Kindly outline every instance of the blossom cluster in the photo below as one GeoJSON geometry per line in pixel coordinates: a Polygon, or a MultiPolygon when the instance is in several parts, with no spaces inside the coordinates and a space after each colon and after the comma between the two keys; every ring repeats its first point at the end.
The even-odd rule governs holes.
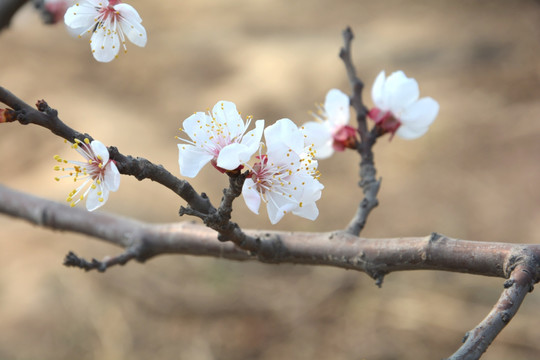
{"type": "MultiPolygon", "coordinates": [[[[218,101],[211,111],[194,113],[183,121],[182,131],[185,136],[176,138],[182,142],[178,144],[180,174],[192,178],[198,175],[202,168],[209,163],[220,172],[237,177],[245,168],[242,195],[248,208],[257,215],[264,202],[271,223],[276,225],[288,212],[311,220],[317,219],[319,213],[316,203],[320,198],[324,186],[319,182],[318,159],[328,158],[335,151],[358,147],[357,130],[349,125],[350,115],[350,101],[348,96],[339,90],[333,89],[327,93],[324,105],[318,105],[318,113],[314,115],[316,121],[307,122],[299,128],[289,118],[284,118],[265,128],[264,120],[256,120],[253,129],[249,130],[253,118],[249,115],[245,122],[235,104],[228,101],[218,101]]],[[[414,139],[425,134],[438,113],[439,104],[430,97],[419,99],[418,83],[399,70],[386,78],[383,70],[378,76],[373,86],[372,95],[375,106],[367,114],[375,123],[375,129],[378,136],[388,133],[407,139],[414,139]]],[[[92,141],[75,139],[72,146],[84,157],[85,161],[68,161],[55,156],[59,164],[54,170],[68,172],[63,177],[70,177],[83,183],[69,194],[67,201],[73,206],[86,198],[86,206],[89,211],[97,209],[107,201],[109,193],[117,190],[120,182],[120,174],[105,145],[96,140],[92,141]]]]}
{"type": "MultiPolygon", "coordinates": [[[[394,134],[405,139],[415,139],[425,134],[439,112],[439,105],[434,99],[427,97],[419,99],[419,87],[415,79],[409,78],[401,71],[394,72],[387,79],[383,70],[377,77],[372,88],[372,99],[375,105],[368,113],[368,117],[374,121],[378,136],[390,133],[392,138],[394,134]]],[[[336,151],[342,151],[347,148],[356,149],[358,141],[356,129],[349,125],[350,111],[350,98],[338,89],[332,89],[327,93],[324,105],[318,105],[318,113],[314,115],[315,121],[307,122],[302,126],[302,130],[306,137],[314,144],[317,158],[322,159],[328,158],[336,151]]]]}
{"type": "Polygon", "coordinates": [[[289,119],[281,119],[264,129],[264,120],[256,120],[254,130],[247,131],[252,119],[250,116],[245,123],[233,102],[219,101],[209,113],[197,112],[186,119],[181,130],[188,137],[179,139],[183,142],[178,144],[180,173],[184,176],[195,177],[205,164],[210,163],[218,170],[232,175],[247,167],[248,173],[241,192],[248,208],[258,215],[261,203],[265,203],[268,215],[272,224],[279,222],[287,212],[313,220],[319,215],[315,202],[320,199],[323,186],[318,180],[317,161],[313,159],[314,155],[313,147],[305,142],[305,137],[295,124],[289,119]],[[249,162],[254,155],[256,160],[251,166],[249,162]],[[264,130],[265,143],[261,142],[264,130]],[[264,146],[267,152],[261,152],[264,146]]]}

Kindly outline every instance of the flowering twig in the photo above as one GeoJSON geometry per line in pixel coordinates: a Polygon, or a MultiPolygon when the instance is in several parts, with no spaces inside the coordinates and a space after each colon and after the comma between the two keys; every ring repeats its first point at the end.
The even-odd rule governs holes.
{"type": "MultiPolygon", "coordinates": [[[[148,179],[160,183],[174,192],[189,203],[192,208],[204,213],[209,213],[215,210],[210,201],[205,195],[199,195],[190,184],[186,181],[179,179],[173,175],[161,165],[157,165],[143,158],[135,158],[121,154],[116,147],[110,147],[109,150],[111,159],[115,161],[118,168],[121,174],[133,176],[139,180],[148,179]]],[[[72,143],[76,139],[84,143],[86,137],[90,141],[94,139],[88,134],[84,134],[77,131],[68,126],[59,119],[57,110],[53,109],[43,100],[39,100],[36,104],[37,109],[35,109],[4,88],[0,86],[0,102],[12,108],[15,112],[16,120],[23,125],[32,124],[38,125],[48,129],[56,135],[72,143]]]]}
{"type": "Polygon", "coordinates": [[[350,234],[355,235],[359,235],[364,227],[368,216],[373,209],[378,205],[377,195],[381,184],[381,179],[377,180],[372,148],[376,141],[378,134],[375,127],[369,132],[366,118],[368,111],[362,100],[362,93],[364,86],[363,82],[357,77],[355,68],[351,58],[351,44],[354,36],[349,26],[343,32],[344,45],[339,54],[345,65],[350,84],[352,89],[351,106],[355,109],[358,126],[358,132],[360,136],[360,140],[357,147],[357,150],[361,156],[360,171],[360,180],[359,185],[362,189],[364,194],[364,198],[361,202],[353,218],[348,225],[345,231],[350,234]]]}

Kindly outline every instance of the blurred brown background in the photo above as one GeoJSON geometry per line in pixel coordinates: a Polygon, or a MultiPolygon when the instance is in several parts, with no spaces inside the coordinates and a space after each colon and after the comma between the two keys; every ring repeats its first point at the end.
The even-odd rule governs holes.
{"type": "MultiPolygon", "coordinates": [[[[18,13],[10,28],[0,34],[0,84],[31,104],[44,97],[66,123],[128,154],[143,156],[178,173],[176,139],[181,121],[195,111],[205,110],[220,100],[233,100],[241,111],[269,123],[286,116],[300,124],[310,119],[308,114],[333,86],[349,92],[345,71],[337,55],[342,42],[341,31],[349,24],[355,32],[354,61],[367,87],[366,104],[371,105],[369,90],[379,70],[402,70],[419,81],[422,96],[431,96],[440,102],[441,113],[426,136],[414,141],[381,139],[375,148],[378,174],[383,177],[379,207],[372,214],[363,235],[369,237],[422,236],[435,231],[462,239],[524,243],[540,243],[540,101],[540,4],[535,1],[348,1],[132,0],[148,32],[148,45],[143,50],[128,43],[129,53],[106,65],[92,59],[87,39],[71,38],[62,24],[45,26],[30,6],[18,13]]],[[[457,350],[464,334],[485,316],[502,291],[503,280],[439,272],[390,273],[380,290],[365,274],[320,267],[276,266],[179,256],[158,257],[145,264],[130,263],[102,274],[65,268],[60,264],[69,249],[88,258],[118,253],[120,249],[80,235],[44,230],[7,217],[0,217],[0,359],[356,359],[440,359],[457,350]]],[[[0,127],[0,183],[62,202],[73,185],[53,181],[53,155],[75,158],[69,147],[42,128],[7,123],[0,127]]],[[[357,186],[357,156],[345,152],[319,164],[325,189],[319,205],[321,213],[316,223],[289,216],[272,229],[326,231],[346,226],[362,196],[357,186]]],[[[121,186],[102,210],[153,222],[178,222],[177,211],[182,201],[157,184],[123,177],[121,186]]],[[[540,357],[540,296],[534,291],[525,301],[520,312],[485,354],[484,359],[535,359],[540,357]]],[[[208,166],[193,183],[198,191],[206,191],[216,203],[227,180],[208,166]]],[[[265,215],[253,216],[239,200],[232,219],[247,228],[272,228],[265,215]]]]}

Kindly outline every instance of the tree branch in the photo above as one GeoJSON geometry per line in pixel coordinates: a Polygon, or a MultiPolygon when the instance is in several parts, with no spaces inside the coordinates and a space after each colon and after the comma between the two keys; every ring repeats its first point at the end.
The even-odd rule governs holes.
{"type": "Polygon", "coordinates": [[[344,45],[339,54],[344,63],[352,90],[351,105],[355,110],[358,127],[358,132],[360,136],[360,141],[357,146],[357,151],[361,155],[360,172],[360,179],[359,186],[363,189],[364,197],[359,206],[355,215],[348,225],[345,231],[352,235],[359,235],[363,229],[370,213],[378,204],[377,194],[380,188],[381,179],[376,180],[376,169],[374,163],[374,157],[372,149],[376,141],[378,135],[375,129],[369,131],[367,125],[367,115],[368,111],[362,100],[362,93],[364,86],[363,82],[356,76],[356,70],[352,61],[351,46],[354,36],[350,27],[343,31],[344,45]]]}
{"type": "Polygon", "coordinates": [[[5,28],[9,27],[11,20],[15,14],[28,0],[2,0],[0,3],[0,31],[5,28]]]}
{"type": "Polygon", "coordinates": [[[469,360],[478,359],[484,353],[495,338],[510,321],[517,312],[527,293],[533,291],[533,284],[538,281],[538,261],[537,254],[526,256],[516,255],[516,263],[510,277],[504,284],[505,288],[501,296],[491,311],[481,323],[465,335],[463,346],[451,356],[447,360],[469,360]]]}
{"type": "MultiPolygon", "coordinates": [[[[523,256],[533,256],[535,264],[540,257],[540,245],[526,245],[470,241],[455,239],[434,233],[425,237],[374,239],[361,238],[341,232],[315,233],[260,230],[246,230],[247,234],[260,243],[257,255],[238,248],[233,243],[217,241],[218,233],[204,226],[187,222],[167,224],[150,224],[102,212],[89,212],[13,190],[0,185],[0,213],[23,219],[40,226],[52,229],[70,231],[89,235],[125,249],[137,248],[136,260],[144,261],[161,254],[199,255],[237,260],[256,260],[267,263],[287,263],[311,265],[323,265],[364,272],[380,282],[386,274],[396,271],[415,270],[439,270],[507,278],[523,256]]],[[[540,268],[534,267],[531,273],[536,283],[540,275],[540,268]]]]}

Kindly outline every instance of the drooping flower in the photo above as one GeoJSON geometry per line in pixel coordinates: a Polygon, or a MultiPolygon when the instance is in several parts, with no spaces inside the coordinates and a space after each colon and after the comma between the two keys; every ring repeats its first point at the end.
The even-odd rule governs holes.
{"type": "Polygon", "coordinates": [[[66,25],[81,36],[85,33],[92,33],[90,43],[93,56],[97,61],[104,62],[109,62],[117,57],[121,46],[124,48],[124,52],[127,52],[126,41],[126,37],[134,44],[141,47],[145,47],[147,40],[146,29],[141,24],[142,20],[136,10],[130,5],[122,3],[118,0],[81,0],[66,11],[64,18],[66,25]]]}
{"type": "Polygon", "coordinates": [[[67,172],[69,174],[54,178],[58,181],[62,178],[68,177],[73,179],[74,182],[82,182],[82,184],[72,191],[68,196],[67,201],[73,207],[81,201],[86,198],[86,206],[88,211],[93,211],[105,204],[109,196],[109,192],[118,190],[120,182],[120,174],[114,162],[109,157],[109,152],[106,146],[102,143],[96,140],[91,142],[86,138],[83,143],[77,139],[71,146],[84,157],[85,161],[73,161],[61,159],[57,154],[54,158],[61,164],[54,167],[54,170],[67,172]]]}
{"type": "Polygon", "coordinates": [[[418,84],[415,79],[409,78],[401,71],[394,72],[386,79],[384,70],[377,76],[372,89],[372,96],[375,107],[369,111],[368,116],[375,121],[375,125],[379,130],[381,134],[387,133],[396,134],[405,139],[415,139],[425,134],[437,115],[439,110],[439,103],[430,97],[426,97],[419,99],[419,89],[418,84]]]}
{"type": "Polygon", "coordinates": [[[356,136],[356,129],[348,125],[350,114],[350,101],[348,96],[344,93],[337,89],[331,89],[326,96],[324,106],[319,108],[318,114],[313,114],[316,121],[306,122],[301,129],[305,136],[307,144],[313,145],[315,151],[315,157],[321,159],[330,157],[334,151],[344,151],[345,148],[356,148],[357,139],[356,136]]]}
{"type": "Polygon", "coordinates": [[[279,222],[285,214],[291,212],[296,215],[312,220],[318,217],[319,212],[315,202],[320,199],[323,186],[318,180],[317,161],[312,159],[313,149],[304,147],[304,137],[296,125],[290,119],[282,119],[265,129],[264,133],[267,150],[267,154],[256,156],[260,161],[253,165],[243,185],[242,193],[245,203],[251,211],[258,214],[261,202],[266,203],[267,213],[272,224],[279,222]]]}
{"type": "Polygon", "coordinates": [[[186,143],[178,144],[179,152],[179,163],[181,175],[188,177],[195,177],[203,167],[209,162],[217,169],[222,172],[238,170],[243,164],[249,161],[251,157],[258,149],[264,126],[264,120],[256,120],[254,129],[245,133],[253,117],[249,116],[245,124],[234,103],[226,101],[219,101],[210,113],[198,112],[184,120],[182,130],[190,139],[180,139],[186,143]]]}

